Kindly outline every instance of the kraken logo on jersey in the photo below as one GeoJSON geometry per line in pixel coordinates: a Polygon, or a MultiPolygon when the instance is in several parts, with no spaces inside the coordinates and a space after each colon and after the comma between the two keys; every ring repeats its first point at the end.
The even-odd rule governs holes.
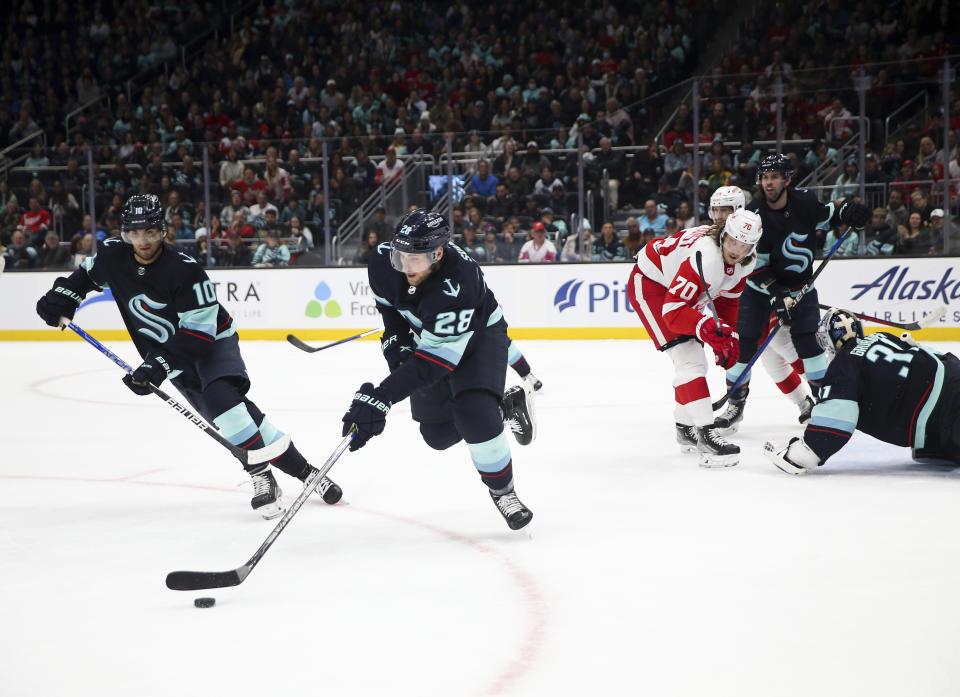
{"type": "Polygon", "coordinates": [[[799,234],[795,232],[791,232],[784,241],[782,247],[783,256],[797,263],[785,267],[785,271],[792,271],[799,274],[804,272],[812,263],[813,259],[813,252],[809,249],[797,245],[807,240],[808,234],[799,234]]]}
{"type": "Polygon", "coordinates": [[[137,331],[161,344],[166,342],[176,331],[175,327],[167,320],[150,312],[147,308],[157,310],[165,308],[166,304],[154,301],[144,294],[140,294],[131,298],[128,304],[129,312],[148,327],[140,327],[137,331]]]}

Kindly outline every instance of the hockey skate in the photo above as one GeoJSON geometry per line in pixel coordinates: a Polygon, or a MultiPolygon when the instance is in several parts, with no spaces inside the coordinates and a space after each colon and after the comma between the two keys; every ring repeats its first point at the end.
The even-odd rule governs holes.
{"type": "Polygon", "coordinates": [[[676,439],[679,445],[682,453],[694,453],[698,452],[698,448],[697,431],[695,426],[676,423],[676,439]]]}
{"type": "MultiPolygon", "coordinates": [[[[332,505],[340,501],[342,497],[342,488],[326,476],[323,476],[320,480],[315,489],[321,496],[325,503],[332,505]]],[[[317,468],[311,466],[303,479],[304,483],[318,471],[317,468]]]]}
{"type": "Polygon", "coordinates": [[[737,432],[740,423],[743,419],[743,413],[747,396],[750,388],[746,386],[742,386],[732,393],[723,412],[715,417],[714,426],[722,435],[726,435],[737,432]]]}
{"type": "Polygon", "coordinates": [[[523,379],[524,382],[529,393],[539,392],[542,389],[543,385],[542,381],[535,376],[531,371],[523,379]]]}
{"type": "Polygon", "coordinates": [[[805,424],[812,418],[812,411],[817,402],[810,396],[806,396],[800,406],[799,424],[805,424]]]}
{"type": "Polygon", "coordinates": [[[707,468],[736,466],[739,462],[740,447],[725,440],[715,425],[696,428],[698,449],[700,455],[699,466],[707,468]]]}
{"type": "Polygon", "coordinates": [[[519,499],[513,489],[507,492],[499,495],[490,490],[491,498],[504,518],[511,530],[518,530],[524,527],[532,520],[533,514],[519,499]]]}
{"type": "Polygon", "coordinates": [[[518,384],[507,389],[501,402],[501,407],[505,427],[512,431],[518,443],[525,446],[531,443],[536,437],[536,423],[532,400],[526,390],[518,384]]]}
{"type": "Polygon", "coordinates": [[[263,518],[269,520],[277,517],[283,513],[284,509],[280,500],[282,492],[273,475],[269,468],[255,474],[250,473],[254,488],[254,495],[251,501],[251,507],[261,514],[263,518]]]}

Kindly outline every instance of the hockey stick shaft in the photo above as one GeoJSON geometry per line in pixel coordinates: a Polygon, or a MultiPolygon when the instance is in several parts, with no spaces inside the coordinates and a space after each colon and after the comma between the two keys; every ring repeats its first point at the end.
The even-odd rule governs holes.
{"type": "MultiPolygon", "coordinates": [[[[757,350],[751,359],[740,373],[734,383],[726,393],[716,402],[712,404],[712,409],[716,410],[722,407],[730,397],[733,392],[744,382],[752,367],[759,358],[763,351],[769,344],[780,328],[785,325],[780,321],[770,332],[766,340],[757,350]]],[[[812,289],[817,278],[823,271],[835,252],[854,228],[849,227],[824,257],[821,263],[808,281],[800,290],[794,300],[794,305],[798,304],[807,293],[812,289]]]]}
{"type": "Polygon", "coordinates": [[[306,482],[303,491],[293,502],[261,545],[245,564],[233,570],[221,572],[175,571],[167,575],[166,584],[169,589],[183,591],[229,587],[239,585],[250,573],[263,557],[295,515],[313,492],[318,484],[348,447],[356,432],[355,425],[343,439],[323,465],[306,482]]]}
{"type": "MultiPolygon", "coordinates": [[[[169,396],[164,391],[148,382],[149,390],[159,397],[199,429],[214,439],[245,465],[262,463],[276,458],[286,450],[290,443],[290,437],[285,435],[268,446],[254,450],[246,451],[234,445],[201,418],[169,396]]],[[[68,320],[65,325],[98,350],[129,374],[133,372],[133,368],[122,359],[107,348],[95,338],[73,322],[68,320]]]]}
{"type": "Polygon", "coordinates": [[[365,331],[359,334],[317,347],[313,347],[307,344],[303,341],[292,334],[287,335],[287,341],[297,348],[309,353],[314,353],[341,344],[361,338],[382,331],[378,328],[365,331]]]}
{"type": "Polygon", "coordinates": [[[710,293],[709,288],[704,276],[702,266],[702,253],[698,250],[695,255],[695,260],[698,274],[707,297],[708,303],[714,318],[717,333],[720,334],[720,320],[710,293]]]}
{"type": "MultiPolygon", "coordinates": [[[[946,310],[946,306],[940,306],[926,315],[918,321],[907,323],[899,323],[881,319],[873,316],[859,313],[853,313],[857,318],[865,321],[908,331],[916,331],[928,326],[942,317],[946,310]]],[[[820,309],[827,310],[832,309],[833,305],[819,304],[820,309]]]]}

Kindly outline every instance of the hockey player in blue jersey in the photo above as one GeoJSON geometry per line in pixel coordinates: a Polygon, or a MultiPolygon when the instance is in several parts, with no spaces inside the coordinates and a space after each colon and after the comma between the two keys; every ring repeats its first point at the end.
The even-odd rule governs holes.
{"type": "Polygon", "coordinates": [[[950,353],[940,353],[913,341],[908,335],[901,337],[880,331],[865,337],[860,321],[850,312],[835,308],[828,311],[819,324],[817,338],[829,355],[835,352],[820,386],[820,399],[802,436],[792,438],[784,448],[767,443],[764,450],[777,467],[786,472],[796,474],[819,467],[847,443],[855,429],[886,442],[900,446],[911,446],[915,459],[945,459],[960,463],[960,359],[950,353]]]}
{"type": "Polygon", "coordinates": [[[508,349],[507,324],[478,264],[451,242],[450,227],[441,215],[416,208],[399,221],[392,242],[381,244],[368,262],[369,284],[385,325],[381,347],[391,373],[377,386],[367,381],[358,389],[343,420],[345,434],[353,424],[358,430],[350,448],[360,448],[371,438],[383,432],[390,407],[410,396],[411,410],[426,444],[441,451],[464,439],[474,463],[495,504],[511,529],[523,528],[533,516],[515,493],[511,453],[504,425],[509,424],[521,445],[533,441],[535,427],[526,390],[516,385],[504,394],[508,349]]]}
{"type": "MultiPolygon", "coordinates": [[[[728,387],[733,385],[754,356],[772,310],[782,324],[787,325],[799,358],[803,361],[805,376],[814,388],[826,371],[826,360],[815,339],[817,324],[820,319],[816,289],[812,288],[798,301],[794,300],[814,274],[813,261],[818,249],[816,230],[821,226],[843,224],[860,229],[869,219],[869,209],[850,197],[822,205],[813,192],[789,187],[793,174],[792,161],[785,155],[770,155],[762,160],[758,168],[756,181],[763,193],[748,208],[760,216],[763,227],[763,235],[758,245],[756,266],[741,297],[737,322],[740,351],[738,362],[726,372],[728,387]]],[[[749,373],[728,399],[726,408],[715,419],[715,427],[726,433],[736,431],[742,419],[749,388],[749,373]]]]}
{"type": "MultiPolygon", "coordinates": [[[[137,396],[150,394],[148,383],[158,386],[169,378],[199,414],[215,425],[230,442],[243,449],[262,449],[284,436],[246,395],[251,385],[240,353],[234,320],[218,302],[214,287],[202,267],[191,257],[163,243],[164,213],[157,195],[136,194],[127,199],[121,215],[121,238],[106,238],[96,256],[87,259],[70,276],[57,278],[52,289],[37,301],[37,312],[49,326],[59,326],[62,317],[71,319],[87,293],[110,287],[128,332],[144,362],[122,380],[137,396]]],[[[285,451],[270,463],[247,465],[255,489],[250,506],[268,519],[282,514],[281,491],[271,471],[270,465],[304,482],[315,470],[291,442],[285,451]]],[[[324,476],[317,487],[326,503],[334,504],[343,496],[340,487],[324,476]]]]}

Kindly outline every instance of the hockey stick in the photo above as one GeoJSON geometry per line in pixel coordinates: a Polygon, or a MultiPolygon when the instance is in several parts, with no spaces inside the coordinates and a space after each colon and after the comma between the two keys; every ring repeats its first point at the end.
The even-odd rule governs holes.
{"type": "Polygon", "coordinates": [[[310,353],[318,352],[331,347],[357,339],[382,331],[379,329],[372,329],[350,337],[327,344],[317,347],[310,346],[292,334],[288,334],[286,338],[289,343],[301,350],[310,353]]]}
{"type": "Polygon", "coordinates": [[[704,292],[706,293],[709,306],[712,312],[715,321],[716,331],[717,335],[721,335],[720,328],[720,320],[713,301],[709,291],[708,285],[705,279],[702,268],[702,253],[698,250],[695,255],[695,259],[697,268],[697,272],[704,287],[704,292]]]}
{"type": "MultiPolygon", "coordinates": [[[[727,402],[731,395],[741,384],[766,347],[768,346],[779,329],[784,326],[780,321],[769,333],[767,338],[741,372],[731,388],[718,400],[712,404],[712,409],[716,410],[720,408],[727,402]]],[[[802,287],[793,301],[795,307],[813,287],[815,281],[825,268],[830,259],[846,238],[853,228],[849,227],[824,257],[822,262],[806,284],[802,287]]]]}
{"type": "Polygon", "coordinates": [[[348,447],[356,432],[355,425],[343,439],[321,468],[308,478],[302,492],[293,502],[261,545],[247,562],[238,568],[229,571],[217,572],[189,571],[173,571],[166,576],[166,584],[169,589],[182,591],[231,587],[241,584],[266,553],[283,530],[313,492],[320,481],[348,447]]]}
{"type": "MultiPolygon", "coordinates": [[[[281,455],[291,443],[290,435],[285,435],[270,445],[250,451],[244,450],[234,445],[201,418],[169,396],[163,391],[152,384],[148,383],[149,389],[198,428],[223,446],[245,466],[267,462],[281,455]]],[[[89,334],[73,322],[65,318],[61,318],[62,326],[68,327],[110,359],[129,374],[133,372],[133,368],[89,334]]]]}
{"type": "MultiPolygon", "coordinates": [[[[938,321],[943,317],[947,310],[947,306],[940,306],[922,317],[919,321],[908,323],[898,323],[863,314],[852,312],[856,317],[865,321],[909,331],[917,331],[938,321]]],[[[833,309],[833,306],[820,303],[819,307],[824,310],[828,310],[833,309]]]]}

